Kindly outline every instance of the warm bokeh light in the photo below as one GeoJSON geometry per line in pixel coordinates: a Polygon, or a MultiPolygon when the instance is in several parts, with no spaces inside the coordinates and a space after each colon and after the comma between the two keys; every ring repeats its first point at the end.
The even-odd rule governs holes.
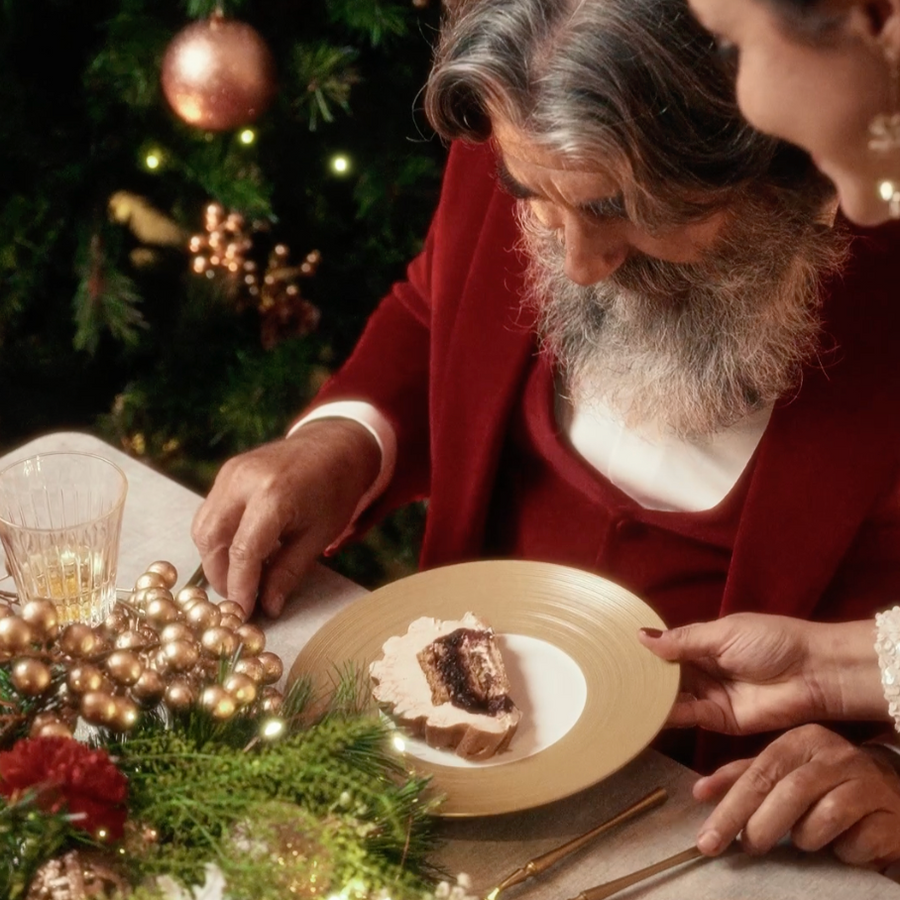
{"type": "Polygon", "coordinates": [[[264,723],[260,733],[263,738],[270,740],[279,737],[284,733],[285,727],[284,721],[279,719],[270,719],[264,723]]]}
{"type": "Polygon", "coordinates": [[[338,154],[333,156],[330,162],[330,166],[333,172],[340,175],[348,173],[350,169],[350,158],[343,154],[338,154]]]}

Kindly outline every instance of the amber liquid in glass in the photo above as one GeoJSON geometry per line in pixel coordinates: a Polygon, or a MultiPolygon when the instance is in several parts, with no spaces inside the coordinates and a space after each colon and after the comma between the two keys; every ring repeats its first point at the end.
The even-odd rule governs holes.
{"type": "Polygon", "coordinates": [[[23,589],[26,595],[23,600],[48,599],[55,604],[60,625],[81,622],[95,624],[101,621],[111,606],[115,591],[114,577],[110,572],[110,554],[103,550],[92,550],[86,547],[59,549],[54,552],[30,555],[21,565],[23,589]]]}

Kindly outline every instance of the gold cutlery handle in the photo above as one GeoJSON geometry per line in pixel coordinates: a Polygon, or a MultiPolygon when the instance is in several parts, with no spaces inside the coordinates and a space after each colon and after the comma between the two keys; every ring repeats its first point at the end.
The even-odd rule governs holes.
{"type": "Polygon", "coordinates": [[[209,587],[209,582],[205,575],[202,562],[201,563],[188,579],[185,586],[194,586],[204,588],[209,587]]]}
{"type": "Polygon", "coordinates": [[[505,878],[487,897],[495,900],[500,892],[533,876],[540,874],[570,854],[576,851],[600,835],[642,813],[664,803],[669,798],[665,788],[658,787],[626,809],[587,832],[548,852],[532,860],[505,878]]]}
{"type": "Polygon", "coordinates": [[[694,846],[672,856],[630,874],[599,885],[581,893],[573,900],[605,900],[622,890],[668,869],[696,859],[702,856],[701,851],[694,846]]]}
{"type": "Polygon", "coordinates": [[[669,797],[665,788],[659,787],[620,813],[584,834],[579,836],[531,861],[527,866],[532,869],[531,875],[541,873],[561,859],[574,852],[605,832],[648,810],[660,805],[669,797]]]}

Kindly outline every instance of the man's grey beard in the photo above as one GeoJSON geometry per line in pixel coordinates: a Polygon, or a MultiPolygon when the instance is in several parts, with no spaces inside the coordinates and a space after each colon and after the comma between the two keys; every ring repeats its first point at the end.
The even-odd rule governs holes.
{"type": "Polygon", "coordinates": [[[529,259],[526,302],[536,310],[542,347],[554,357],[569,397],[577,402],[605,401],[631,426],[652,425],[693,440],[713,435],[799,388],[803,364],[815,354],[820,327],[818,281],[843,259],[844,240],[819,223],[784,221],[770,207],[747,200],[701,263],[672,264],[642,255],[633,255],[606,280],[587,287],[575,284],[564,273],[565,252],[556,237],[520,203],[523,248],[529,259]]]}

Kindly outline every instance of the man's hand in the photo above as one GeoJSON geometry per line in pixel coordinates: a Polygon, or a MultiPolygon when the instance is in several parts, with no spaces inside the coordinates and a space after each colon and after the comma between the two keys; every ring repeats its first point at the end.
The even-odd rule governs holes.
{"type": "Polygon", "coordinates": [[[231,459],[223,465],[209,494],[195,516],[192,531],[209,582],[216,591],[251,611],[258,595],[263,610],[272,617],[281,613],[287,594],[296,587],[318,556],[342,533],[350,521],[361,497],[379,474],[380,451],[373,437],[363,426],[345,419],[320,419],[299,428],[291,437],[270,443],[231,459]]]}
{"type": "Polygon", "coordinates": [[[659,634],[642,630],[639,640],[660,657],[682,663],[682,691],[669,717],[670,727],[699,727],[724,733],[744,734],[790,727],[810,720],[847,718],[884,719],[887,715],[873,643],[873,622],[867,621],[834,624],[814,623],[782,616],[740,613],[714,621],[681,627],[659,634]]]}
{"type": "Polygon", "coordinates": [[[700,829],[697,845],[707,856],[720,854],[742,831],[741,842],[746,851],[755,854],[768,852],[782,837],[790,834],[792,842],[801,850],[813,851],[830,846],[838,858],[849,864],[882,868],[900,859],[900,778],[893,766],[882,757],[883,750],[857,747],[819,725],[806,725],[788,732],[777,739],[755,759],[732,762],[694,784],[694,797],[704,802],[724,797],[700,829]]]}

